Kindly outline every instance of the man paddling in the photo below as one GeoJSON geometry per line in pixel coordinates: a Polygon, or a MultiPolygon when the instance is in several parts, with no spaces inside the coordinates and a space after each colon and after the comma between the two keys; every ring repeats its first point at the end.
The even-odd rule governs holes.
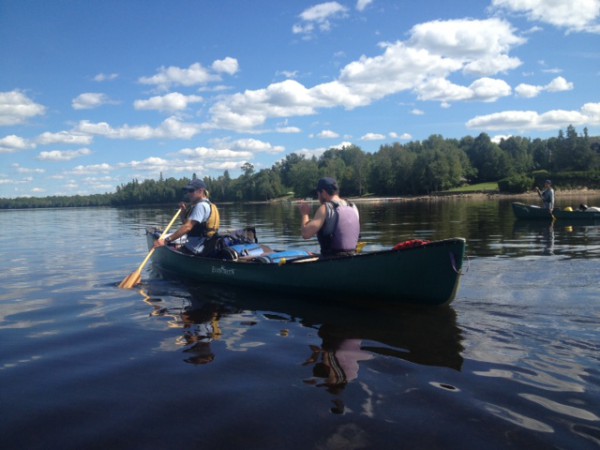
{"type": "Polygon", "coordinates": [[[207,188],[205,183],[199,179],[194,179],[184,189],[191,203],[187,209],[184,204],[181,209],[185,209],[184,223],[173,233],[164,239],[159,239],[154,243],[154,248],[162,247],[187,235],[187,240],[183,246],[192,253],[205,255],[211,251],[208,241],[217,233],[220,223],[219,213],[217,207],[209,201],[207,188]]]}
{"type": "Polygon", "coordinates": [[[550,180],[545,180],[544,188],[541,192],[540,189],[536,187],[537,192],[543,202],[544,208],[549,210],[550,214],[552,214],[554,207],[555,198],[555,194],[550,180]]]}
{"type": "Polygon", "coordinates": [[[334,256],[350,255],[355,253],[360,233],[360,224],[358,210],[354,204],[339,197],[339,188],[335,179],[327,177],[319,180],[316,189],[320,205],[312,220],[309,216],[312,208],[305,202],[300,202],[299,207],[301,215],[301,234],[304,239],[309,239],[316,235],[321,247],[321,256],[327,257],[334,256]]]}

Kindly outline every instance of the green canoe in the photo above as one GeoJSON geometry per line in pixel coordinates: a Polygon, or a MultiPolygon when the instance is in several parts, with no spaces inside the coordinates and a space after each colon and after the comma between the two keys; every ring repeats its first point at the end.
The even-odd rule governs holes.
{"type": "Polygon", "coordinates": [[[552,216],[547,209],[534,205],[528,205],[521,203],[515,201],[512,205],[514,215],[519,219],[541,219],[552,220],[552,216]]]}
{"type": "Polygon", "coordinates": [[[512,204],[513,211],[517,219],[535,219],[550,220],[554,218],[562,220],[585,221],[591,221],[591,222],[600,220],[600,211],[587,211],[573,210],[571,211],[563,209],[555,208],[551,216],[548,210],[538,206],[532,205],[528,205],[514,201],[512,204]]]}
{"type": "MultiPolygon", "coordinates": [[[[381,301],[397,304],[440,305],[448,304],[455,298],[459,285],[466,244],[464,238],[453,238],[402,249],[367,252],[354,255],[327,259],[310,258],[274,263],[259,262],[260,258],[248,259],[244,261],[202,257],[183,253],[170,246],[157,248],[152,257],[153,265],[162,275],[186,279],[201,283],[213,283],[283,292],[294,295],[327,298],[333,300],[354,300],[374,302],[381,301]]],[[[149,230],[146,235],[150,249],[157,235],[149,230]]]]}
{"type": "Polygon", "coordinates": [[[588,210],[584,211],[575,210],[571,211],[563,210],[555,210],[554,214],[557,219],[578,221],[582,220],[587,221],[600,221],[600,211],[592,211],[588,210]]]}

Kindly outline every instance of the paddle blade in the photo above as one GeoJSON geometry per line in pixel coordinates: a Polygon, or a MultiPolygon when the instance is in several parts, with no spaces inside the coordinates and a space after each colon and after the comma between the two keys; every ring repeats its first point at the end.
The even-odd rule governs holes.
{"type": "Polygon", "coordinates": [[[139,271],[135,271],[128,276],[119,284],[119,288],[129,289],[134,287],[141,282],[141,272],[139,271]]]}

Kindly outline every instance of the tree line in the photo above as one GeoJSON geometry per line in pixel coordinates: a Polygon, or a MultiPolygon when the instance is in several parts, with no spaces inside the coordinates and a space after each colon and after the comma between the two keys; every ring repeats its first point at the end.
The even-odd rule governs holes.
{"type": "MultiPolygon", "coordinates": [[[[469,136],[458,139],[448,139],[435,134],[425,140],[382,145],[377,152],[367,153],[357,146],[329,149],[318,157],[308,158],[296,153],[289,154],[269,168],[256,171],[252,164],[246,163],[241,167],[242,175],[232,179],[227,170],[218,177],[204,177],[212,200],[216,202],[267,201],[286,196],[302,198],[312,196],[319,177],[330,176],[337,179],[343,196],[352,197],[369,195],[382,196],[421,195],[444,191],[466,184],[497,182],[502,191],[523,193],[550,176],[559,188],[576,187],[600,188],[600,137],[589,137],[586,128],[581,135],[570,125],[564,133],[561,129],[556,137],[545,139],[533,139],[512,136],[495,143],[485,132],[473,138],[469,136]]],[[[116,192],[86,196],[25,197],[13,199],[0,199],[0,208],[95,206],[116,206],[177,203],[182,200],[182,189],[191,179],[164,178],[161,174],[159,180],[133,180],[116,188],[116,192]]]]}

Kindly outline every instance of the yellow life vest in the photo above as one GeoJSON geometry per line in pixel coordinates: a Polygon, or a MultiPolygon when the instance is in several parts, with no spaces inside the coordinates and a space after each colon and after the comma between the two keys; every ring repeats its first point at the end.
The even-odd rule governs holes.
{"type": "Polygon", "coordinates": [[[211,237],[215,235],[218,231],[220,226],[220,215],[218,209],[215,204],[209,201],[211,212],[208,219],[206,223],[206,231],[205,233],[207,237],[211,237]]]}
{"type": "MultiPolygon", "coordinates": [[[[214,236],[218,232],[220,225],[220,217],[218,209],[214,204],[207,199],[201,201],[208,203],[210,208],[210,213],[208,218],[206,222],[198,223],[194,228],[188,235],[193,236],[200,236],[209,238],[214,236]]],[[[187,209],[185,217],[186,221],[188,219],[195,205],[192,205],[187,209]]]]}

